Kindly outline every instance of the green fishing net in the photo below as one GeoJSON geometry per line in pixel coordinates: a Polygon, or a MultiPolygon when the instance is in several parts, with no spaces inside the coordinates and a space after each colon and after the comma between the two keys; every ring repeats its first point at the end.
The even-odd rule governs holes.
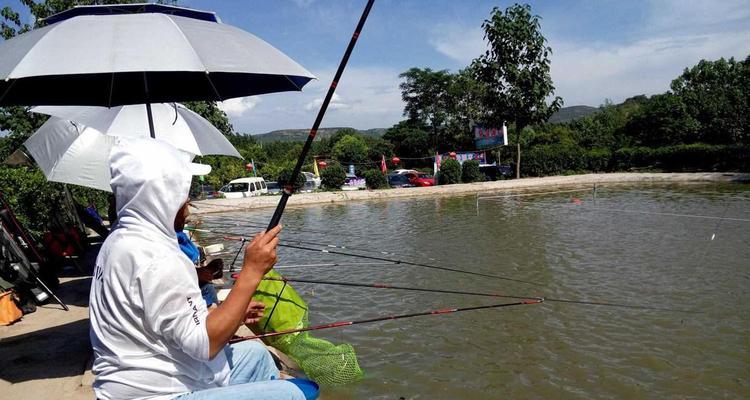
{"type": "MultiPolygon", "coordinates": [[[[309,378],[324,386],[338,386],[354,382],[362,378],[363,372],[359,366],[353,347],[347,343],[336,345],[326,340],[313,337],[307,332],[301,332],[267,338],[268,343],[291,357],[302,369],[309,378]]],[[[265,325],[273,307],[278,293],[284,288],[278,302],[265,331],[272,332],[309,327],[308,306],[298,293],[288,283],[284,286],[284,282],[264,280],[259,285],[254,298],[263,302],[266,306],[265,316],[258,324],[261,328],[265,325]]],[[[282,277],[272,269],[266,276],[271,277],[282,277]]]]}

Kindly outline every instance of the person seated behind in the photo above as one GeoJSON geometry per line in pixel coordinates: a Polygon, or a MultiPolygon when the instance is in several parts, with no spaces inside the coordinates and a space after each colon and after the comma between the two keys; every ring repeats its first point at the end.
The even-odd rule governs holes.
{"type": "Polygon", "coordinates": [[[90,294],[90,336],[94,354],[93,371],[96,377],[93,386],[97,399],[176,399],[187,400],[210,399],[305,399],[302,391],[292,382],[282,380],[271,356],[262,344],[252,341],[227,344],[242,322],[256,322],[262,316],[264,307],[251,299],[262,277],[275,263],[280,227],[258,234],[246,248],[242,269],[228,298],[209,314],[199,291],[197,277],[190,262],[178,248],[174,224],[177,213],[187,198],[191,179],[189,161],[184,154],[164,142],[148,138],[119,138],[110,152],[111,185],[116,198],[118,223],[104,243],[97,258],[90,294]]]}
{"type": "Polygon", "coordinates": [[[200,290],[203,298],[208,308],[212,309],[219,304],[217,293],[212,281],[221,277],[223,272],[223,260],[217,259],[206,262],[202,249],[195,245],[189,236],[184,230],[186,221],[190,214],[189,209],[189,203],[185,203],[178,212],[175,220],[174,227],[181,251],[189,258],[196,268],[200,290]]]}

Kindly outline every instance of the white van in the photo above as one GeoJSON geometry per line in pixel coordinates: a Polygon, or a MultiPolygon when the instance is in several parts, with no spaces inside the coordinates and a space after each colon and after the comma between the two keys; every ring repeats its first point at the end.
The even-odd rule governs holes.
{"type": "Polygon", "coordinates": [[[249,177],[247,178],[241,178],[233,180],[219,190],[219,193],[226,198],[239,198],[257,196],[268,193],[266,182],[262,177],[249,177]]]}

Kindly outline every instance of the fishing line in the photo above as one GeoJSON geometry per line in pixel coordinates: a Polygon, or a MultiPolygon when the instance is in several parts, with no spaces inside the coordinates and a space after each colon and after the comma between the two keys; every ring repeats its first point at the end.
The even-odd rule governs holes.
{"type": "MultiPolygon", "coordinates": [[[[400,257],[405,257],[415,259],[425,258],[431,261],[440,261],[436,259],[419,254],[398,253],[387,251],[370,249],[340,244],[308,241],[295,238],[291,238],[287,241],[324,247],[336,248],[344,250],[349,250],[384,255],[400,257]]],[[[221,224],[212,224],[213,225],[217,225],[221,227],[238,227],[247,226],[247,227],[263,229],[263,225],[250,223],[244,224],[235,223],[221,224]]],[[[288,232],[295,235],[300,235],[304,233],[317,233],[319,232],[308,230],[304,231],[304,232],[298,229],[290,228],[295,232],[288,232]]],[[[345,235],[349,238],[356,237],[370,242],[373,239],[367,237],[351,235],[345,235]]],[[[201,231],[204,232],[211,233],[209,229],[201,231]]],[[[328,233],[320,232],[321,235],[325,235],[328,233]]],[[[287,231],[286,226],[283,230],[287,231]]]]}
{"type": "Polygon", "coordinates": [[[504,303],[481,306],[457,308],[447,308],[422,312],[405,314],[391,315],[360,320],[336,322],[332,323],[306,327],[307,328],[294,329],[265,333],[257,335],[238,337],[229,340],[229,343],[235,343],[248,340],[259,339],[295,333],[335,328],[377,322],[423,316],[438,315],[469,311],[524,305],[539,304],[543,302],[541,298],[540,299],[527,300],[511,303],[504,303]]]}
{"type": "Polygon", "coordinates": [[[379,263],[374,263],[366,262],[364,263],[325,263],[303,264],[281,265],[274,266],[273,268],[277,270],[282,269],[294,269],[316,267],[335,267],[339,266],[348,267],[376,266],[387,266],[396,265],[396,263],[387,263],[383,262],[379,263]]]}
{"type": "MultiPolygon", "coordinates": [[[[477,272],[468,271],[460,269],[445,267],[428,264],[412,262],[404,260],[390,259],[376,256],[372,256],[348,253],[334,250],[314,248],[301,246],[280,242],[278,246],[316,252],[360,258],[386,262],[396,264],[413,266],[452,272],[478,276],[487,277],[538,286],[543,286],[541,283],[534,282],[511,278],[499,275],[486,274],[477,272]]],[[[233,240],[238,241],[242,240],[242,236],[225,236],[224,240],[233,240]]],[[[224,233],[228,235],[235,235],[234,233],[228,232],[224,233]]]]}
{"type": "Polygon", "coordinates": [[[572,304],[602,306],[622,308],[637,309],[659,311],[689,313],[699,313],[696,311],[670,308],[666,308],[619,303],[575,300],[573,299],[563,299],[549,298],[541,296],[531,296],[511,295],[496,293],[489,293],[465,291],[413,287],[384,284],[375,284],[319,280],[295,278],[277,277],[263,277],[264,280],[285,282],[314,284],[384,289],[425,292],[432,293],[453,294],[473,296],[504,298],[527,300],[542,300],[546,302],[554,302],[572,304]]]}

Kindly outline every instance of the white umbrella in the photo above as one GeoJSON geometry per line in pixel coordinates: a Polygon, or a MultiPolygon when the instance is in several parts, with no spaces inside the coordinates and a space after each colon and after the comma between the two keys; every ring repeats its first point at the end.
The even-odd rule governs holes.
{"type": "MultiPolygon", "coordinates": [[[[241,156],[224,135],[207,120],[180,104],[172,104],[160,103],[152,105],[154,126],[160,140],[166,141],[179,149],[195,155],[224,155],[242,158],[241,156]]],[[[109,108],[88,106],[43,106],[32,108],[33,112],[50,115],[62,119],[72,121],[111,136],[148,137],[150,133],[146,110],[142,104],[109,108]]]]}
{"type": "Polygon", "coordinates": [[[100,5],[74,8],[48,18],[44,22],[48,24],[0,43],[0,106],[15,105],[90,105],[110,107],[120,105],[199,100],[222,101],[230,98],[286,91],[298,91],[315,76],[268,43],[245,31],[219,22],[214,13],[156,4],[135,4],[131,5],[100,5]]]}
{"type": "MultiPolygon", "coordinates": [[[[89,187],[106,191],[111,191],[110,184],[109,152],[117,139],[115,136],[105,135],[95,129],[75,124],[59,118],[52,117],[36,132],[25,142],[26,148],[42,170],[48,180],[53,181],[89,187]]],[[[204,175],[209,173],[211,169],[209,165],[191,164],[193,175],[204,175]]]]}

